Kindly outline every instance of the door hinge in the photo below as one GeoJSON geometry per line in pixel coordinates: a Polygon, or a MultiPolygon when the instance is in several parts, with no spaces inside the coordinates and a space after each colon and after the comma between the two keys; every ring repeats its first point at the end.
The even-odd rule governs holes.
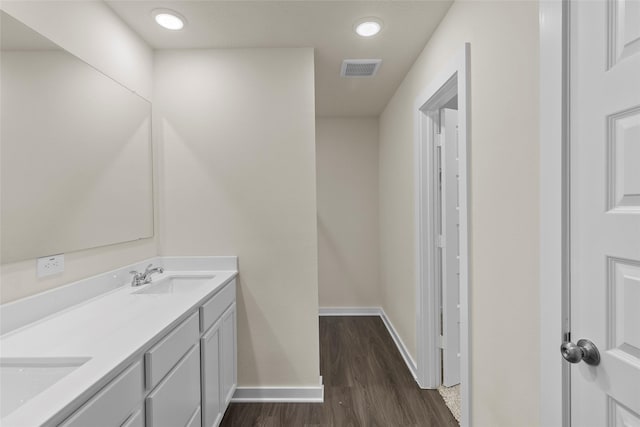
{"type": "Polygon", "coordinates": [[[438,347],[442,349],[446,348],[445,347],[445,342],[443,334],[438,337],[438,347]]]}
{"type": "Polygon", "coordinates": [[[446,247],[445,246],[445,239],[443,235],[439,235],[437,238],[437,247],[442,248],[446,247]]]}
{"type": "Polygon", "coordinates": [[[442,147],[443,143],[443,140],[442,135],[440,132],[436,134],[435,138],[436,146],[438,147],[442,147]]]}

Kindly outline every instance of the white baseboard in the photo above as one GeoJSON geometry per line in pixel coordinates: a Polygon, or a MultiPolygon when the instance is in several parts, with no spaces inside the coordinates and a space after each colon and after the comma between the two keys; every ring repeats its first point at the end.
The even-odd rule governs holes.
{"type": "Polygon", "coordinates": [[[319,310],[319,315],[322,316],[381,316],[381,308],[377,307],[320,307],[319,310]]]}
{"type": "Polygon", "coordinates": [[[417,366],[396,330],[384,311],[381,307],[323,307],[319,309],[319,316],[379,316],[382,320],[402,356],[404,361],[413,377],[417,381],[417,366]]]}
{"type": "MultiPolygon", "coordinates": [[[[324,387],[322,384],[322,377],[320,377],[319,386],[295,387],[237,387],[231,402],[237,403],[265,402],[322,403],[324,400],[324,387]]],[[[414,379],[417,381],[417,372],[416,363],[410,355],[404,343],[391,322],[382,308],[378,307],[325,307],[319,309],[319,316],[379,316],[387,329],[414,379]]]]}
{"type": "Polygon", "coordinates": [[[322,383],[322,377],[320,377],[320,384],[317,386],[295,387],[237,387],[231,401],[235,403],[250,403],[255,402],[259,403],[276,402],[307,403],[324,403],[324,386],[322,383]]]}
{"type": "Polygon", "coordinates": [[[400,337],[390,320],[385,313],[384,309],[380,308],[380,316],[387,329],[395,343],[416,383],[418,383],[417,376],[417,367],[416,363],[411,356],[406,346],[400,337]]]}

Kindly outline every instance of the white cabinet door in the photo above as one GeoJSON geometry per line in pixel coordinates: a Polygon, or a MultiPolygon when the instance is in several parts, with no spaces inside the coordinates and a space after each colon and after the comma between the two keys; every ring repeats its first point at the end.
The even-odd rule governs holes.
{"type": "Polygon", "coordinates": [[[599,348],[601,362],[590,366],[583,361],[571,367],[571,424],[575,427],[605,427],[640,426],[640,0],[570,1],[571,21],[570,96],[571,220],[571,340],[575,345],[579,339],[589,339],[599,348]]]}
{"type": "Polygon", "coordinates": [[[221,326],[222,322],[218,320],[201,339],[202,401],[202,427],[213,427],[218,425],[222,417],[221,380],[221,326]]]}
{"type": "Polygon", "coordinates": [[[200,404],[200,350],[197,343],[146,399],[146,419],[148,427],[181,427],[186,426],[196,409],[200,404]]]}
{"type": "Polygon", "coordinates": [[[236,361],[236,304],[234,303],[223,315],[221,320],[222,354],[222,396],[224,400],[224,409],[228,404],[233,396],[237,382],[236,361]]]}

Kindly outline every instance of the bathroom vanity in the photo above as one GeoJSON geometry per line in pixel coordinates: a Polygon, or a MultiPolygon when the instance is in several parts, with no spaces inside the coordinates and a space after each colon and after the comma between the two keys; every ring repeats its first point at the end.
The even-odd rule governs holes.
{"type": "Polygon", "coordinates": [[[2,332],[0,338],[1,424],[6,427],[21,426],[49,426],[88,427],[111,426],[142,427],[218,426],[235,390],[237,374],[236,359],[236,293],[237,259],[233,257],[159,257],[106,273],[37,295],[4,305],[0,309],[2,332]],[[130,270],[143,270],[149,262],[164,269],[164,273],[154,276],[151,283],[133,287],[127,277],[130,270]]]}

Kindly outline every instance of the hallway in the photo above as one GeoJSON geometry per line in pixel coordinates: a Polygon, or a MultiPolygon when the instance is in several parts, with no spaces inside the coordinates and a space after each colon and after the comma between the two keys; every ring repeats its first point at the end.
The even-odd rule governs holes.
{"type": "Polygon", "coordinates": [[[320,317],[320,370],[323,377],[325,398],[324,404],[299,403],[231,404],[222,422],[223,427],[258,426],[262,427],[345,426],[373,426],[458,427],[457,423],[447,408],[437,390],[420,390],[411,376],[384,325],[379,317],[320,317]]]}

